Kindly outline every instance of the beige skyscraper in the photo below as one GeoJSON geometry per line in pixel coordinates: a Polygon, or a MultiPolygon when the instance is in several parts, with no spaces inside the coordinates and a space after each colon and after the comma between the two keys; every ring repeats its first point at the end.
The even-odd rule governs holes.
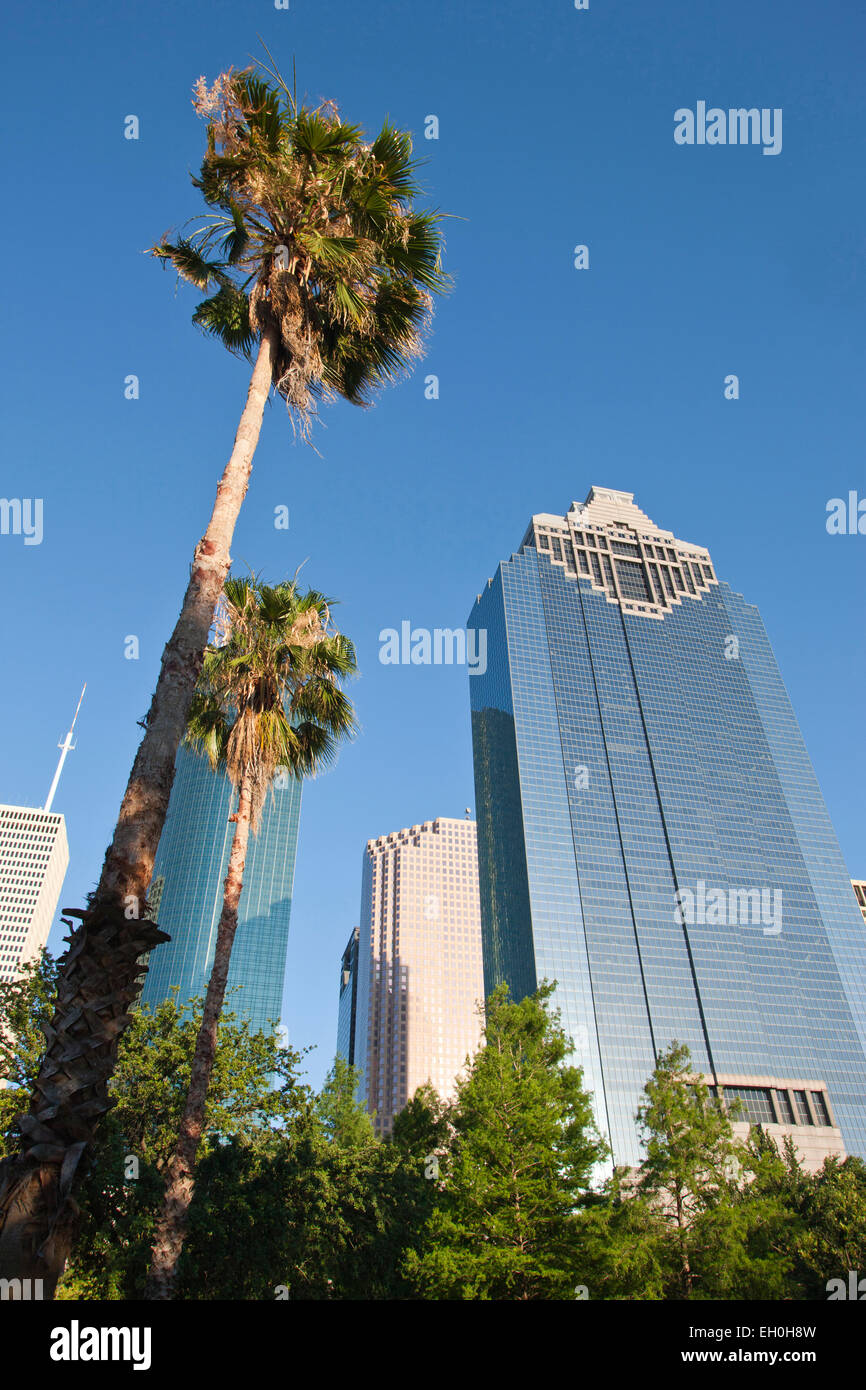
{"type": "Polygon", "coordinates": [[[418,1086],[429,1081],[444,1098],[454,1095],[456,1078],[480,1044],[482,1024],[476,1010],[484,995],[475,822],[441,817],[368,841],[365,851],[358,964],[358,989],[354,1057],[363,1074],[363,1094],[379,1133],[385,1133],[418,1086]]]}
{"type": "Polygon", "coordinates": [[[852,880],[852,884],[857,902],[865,921],[866,919],[866,880],[852,880]]]}
{"type": "Polygon", "coordinates": [[[55,915],[69,859],[65,822],[62,814],[35,808],[0,805],[0,983],[15,979],[21,966],[36,956],[46,943],[55,915]]]}

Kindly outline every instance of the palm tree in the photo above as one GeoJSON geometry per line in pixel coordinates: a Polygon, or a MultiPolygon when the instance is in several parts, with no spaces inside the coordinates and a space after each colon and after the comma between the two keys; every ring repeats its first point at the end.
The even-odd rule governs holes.
{"type": "Polygon", "coordinates": [[[157,1223],[148,1286],[149,1298],[171,1299],[193,1194],[196,1157],[205,1122],[206,1104],[238,915],[249,835],[256,830],[266,796],[279,767],[299,779],[333,760],[339,740],[352,733],[356,724],[352,707],[339,682],[357,669],[351,641],[331,628],[329,604],[319,592],[299,593],[294,582],[268,587],[253,579],[229,579],[225,586],[226,639],[223,645],[208,647],[191,709],[186,742],[207,756],[213,768],[224,768],[239,796],[214,956],[178,1139],[167,1169],[163,1206],[157,1223]]]}
{"type": "Polygon", "coordinates": [[[146,898],[184,730],[214,611],[230,566],[233,530],[247,489],[266,399],[272,386],[284,398],[300,434],[307,434],[316,402],[337,396],[357,405],[369,404],[378,389],[397,379],[420,353],[434,293],[447,288],[440,261],[440,214],[415,208],[418,191],[409,135],[386,123],[372,144],[341,118],[332,102],[311,109],[299,103],[277,71],[261,65],[221,74],[209,89],[202,78],[195,87],[194,109],[207,120],[207,148],[198,178],[193,180],[209,209],[192,235],[163,240],[152,253],[207,294],[192,315],[197,325],[253,364],[248,396],[206,531],[195,549],[180,616],[162,657],[160,672],[110,847],[86,910],[68,913],[79,921],[62,964],[56,1012],[47,1033],[46,1053],[22,1127],[20,1151],[0,1164],[0,1277],[39,1277],[52,1293],[74,1235],[74,1187],[80,1162],[109,1103],[107,1089],[129,1005],[139,990],[143,956],[166,937],[147,918],[146,898]]]}

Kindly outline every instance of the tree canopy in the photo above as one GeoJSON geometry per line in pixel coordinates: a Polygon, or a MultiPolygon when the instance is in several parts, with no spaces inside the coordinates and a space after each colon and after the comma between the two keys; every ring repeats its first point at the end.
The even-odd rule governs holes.
{"type": "MultiPolygon", "coordinates": [[[[501,989],[489,998],[484,1041],[450,1104],[428,1086],[419,1088],[381,1141],[357,1097],[357,1070],[338,1057],[317,1094],[302,1080],[303,1055],[226,1014],[222,1021],[190,1225],[179,1272],[178,1295],[181,1299],[402,1300],[727,1300],[827,1300],[832,1284],[866,1268],[866,1164],[857,1158],[829,1159],[818,1173],[804,1171],[790,1142],[781,1148],[760,1127],[736,1142],[727,1113],[691,1071],[687,1050],[673,1045],[660,1056],[638,1114],[646,1142],[643,1163],[603,1181],[599,1168],[606,1149],[592,1121],[591,1103],[545,987],[516,1003],[501,989]]],[[[112,1089],[113,1104],[82,1185],[80,1234],[58,1290],[59,1298],[141,1298],[163,1182],[191,1063],[197,1021],[172,998],[152,1012],[137,1010],[121,1047],[112,1089]]],[[[40,1063],[39,1021],[50,1017],[56,968],[47,954],[0,988],[0,1075],[13,1083],[0,1091],[0,1115],[8,1128],[40,1063]]]]}

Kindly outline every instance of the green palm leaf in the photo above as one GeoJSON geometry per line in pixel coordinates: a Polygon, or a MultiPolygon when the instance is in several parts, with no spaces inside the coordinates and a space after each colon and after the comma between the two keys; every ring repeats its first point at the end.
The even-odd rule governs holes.
{"type": "Polygon", "coordinates": [[[201,302],[193,314],[193,322],[207,333],[218,338],[232,351],[250,358],[254,340],[249,321],[249,304],[247,296],[233,286],[220,288],[216,295],[201,302]]]}
{"type": "Polygon", "coordinates": [[[236,786],[249,774],[254,788],[255,825],[277,768],[284,767],[296,778],[312,775],[334,761],[340,741],[353,736],[357,727],[354,709],[341,684],[357,671],[353,642],[333,628],[330,617],[332,602],[317,590],[301,591],[293,581],[270,586],[255,577],[230,576],[225,582],[223,594],[227,634],[224,643],[207,647],[186,732],[186,744],[226,771],[236,786]]]}
{"type": "Polygon", "coordinates": [[[450,282],[442,268],[441,213],[420,207],[411,135],[386,121],[373,143],[367,144],[359,127],[343,121],[332,102],[312,108],[298,102],[276,69],[260,64],[243,72],[223,74],[210,90],[197,86],[196,107],[208,120],[207,150],[198,176],[192,179],[208,206],[222,215],[204,217],[192,235],[166,239],[152,251],[200,289],[216,291],[195,309],[194,322],[232,351],[248,356],[267,327],[277,334],[271,380],[293,412],[303,434],[308,429],[314,400],[336,394],[359,406],[369,404],[378,390],[404,375],[421,354],[431,311],[431,295],[447,292],[450,282]]]}
{"type": "Polygon", "coordinates": [[[220,261],[210,261],[191,240],[179,236],[175,244],[165,241],[152,249],[151,254],[164,261],[169,261],[174,265],[180,276],[201,289],[207,289],[211,283],[227,283],[224,263],[220,261]]]}

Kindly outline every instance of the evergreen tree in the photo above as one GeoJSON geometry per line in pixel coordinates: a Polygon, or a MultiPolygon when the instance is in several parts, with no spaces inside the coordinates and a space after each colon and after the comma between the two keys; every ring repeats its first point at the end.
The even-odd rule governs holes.
{"type": "Polygon", "coordinates": [[[739,1103],[722,1105],[700,1076],[692,1074],[688,1049],[675,1043],[659,1057],[637,1116],[646,1154],[636,1174],[622,1177],[605,1222],[601,1219],[599,1252],[607,1285],[624,1273],[633,1278],[643,1270],[647,1291],[627,1296],[679,1299],[770,1299],[786,1297],[792,1263],[790,1253],[770,1234],[783,1228],[787,1219],[784,1203],[770,1192],[754,1187],[756,1152],[735,1139],[730,1118],[739,1112],[739,1103]],[[624,1235],[630,1243],[625,1259],[621,1244],[624,1235]]]}
{"type": "Polygon", "coordinates": [[[635,1191],[634,1176],[628,1169],[619,1168],[608,1183],[602,1200],[588,1205],[580,1221],[580,1276],[591,1298],[602,1300],[664,1300],[676,1278],[676,1263],[671,1260],[672,1253],[666,1225],[649,1199],[635,1191]]]}
{"type": "Polygon", "coordinates": [[[484,1043],[459,1087],[451,1118],[454,1134],[421,1250],[407,1254],[406,1269],[421,1297],[450,1299],[532,1299],[573,1297],[575,1260],[578,1248],[577,1208],[586,1193],[593,1169],[607,1150],[593,1123],[591,1102],[579,1069],[565,1063],[573,1048],[547,1003],[554,986],[547,984],[518,1003],[510,1000],[503,985],[487,1001],[484,1043]]]}
{"type": "Polygon", "coordinates": [[[407,1154],[415,1156],[424,1166],[426,1175],[428,1168],[434,1175],[439,1159],[445,1155],[451,1134],[450,1121],[450,1108],[439,1096],[431,1084],[425,1083],[418,1087],[404,1109],[394,1117],[390,1141],[407,1154]],[[437,1158],[437,1164],[427,1163],[431,1158],[437,1158]]]}
{"type": "Polygon", "coordinates": [[[691,1297],[695,1287],[693,1227],[697,1216],[718,1203],[737,1167],[739,1151],[727,1112],[716,1100],[701,1077],[691,1075],[689,1048],[673,1042],[668,1050],[660,1054],[636,1117],[646,1151],[635,1186],[670,1230],[676,1252],[678,1296],[691,1297]]]}
{"type": "Polygon", "coordinates": [[[375,1136],[371,1117],[356,1094],[361,1071],[338,1054],[315,1103],[315,1114],[329,1140],[342,1148],[358,1147],[373,1142],[375,1136]]]}
{"type": "Polygon", "coordinates": [[[803,1172],[789,1138],[780,1152],[771,1138],[760,1128],[751,1131],[748,1147],[752,1179],[742,1190],[741,1199],[748,1211],[760,1211],[764,1219],[752,1221],[751,1243],[766,1251],[776,1267],[784,1265],[787,1271],[785,1298],[827,1300],[829,1279],[840,1278],[847,1284],[849,1271],[857,1271],[860,1277],[866,1275],[866,1165],[858,1157],[828,1158],[817,1173],[803,1172]]]}

